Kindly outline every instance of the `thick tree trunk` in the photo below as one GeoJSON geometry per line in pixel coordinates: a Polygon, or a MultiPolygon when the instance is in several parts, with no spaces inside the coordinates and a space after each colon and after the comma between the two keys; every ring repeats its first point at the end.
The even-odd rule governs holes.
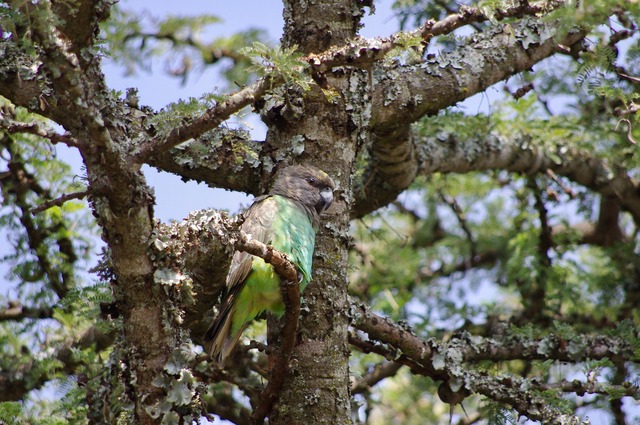
{"type": "MultiPolygon", "coordinates": [[[[362,72],[340,71],[313,76],[319,86],[313,86],[310,92],[304,94],[302,104],[294,105],[285,103],[262,112],[270,128],[266,143],[280,147],[288,144],[304,142],[304,150],[296,162],[312,164],[326,171],[335,180],[337,187],[334,204],[323,219],[316,243],[313,280],[304,293],[297,344],[292,355],[288,375],[278,401],[270,418],[271,424],[345,424],[350,423],[350,407],[347,334],[348,322],[347,279],[347,248],[349,224],[349,212],[352,206],[352,191],[351,173],[357,153],[359,134],[348,107],[350,83],[363,78],[362,72]],[[340,94],[330,101],[320,88],[340,94]]],[[[360,8],[355,1],[343,0],[338,2],[326,0],[315,2],[285,1],[285,46],[297,45],[304,54],[323,51],[354,36],[361,14],[360,8]]]]}

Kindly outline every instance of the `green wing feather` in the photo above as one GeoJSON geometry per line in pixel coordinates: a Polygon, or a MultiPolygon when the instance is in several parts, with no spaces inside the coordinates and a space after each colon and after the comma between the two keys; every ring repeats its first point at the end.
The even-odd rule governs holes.
{"type": "MultiPolygon", "coordinates": [[[[210,353],[222,368],[244,330],[253,319],[264,311],[268,311],[280,317],[285,312],[280,290],[280,279],[270,264],[265,263],[262,259],[243,252],[235,252],[228,275],[226,289],[220,313],[205,335],[205,340],[212,340],[210,353]]],[[[299,207],[295,201],[279,195],[272,195],[257,199],[245,214],[246,218],[242,230],[256,240],[271,245],[277,250],[285,254],[298,269],[301,275],[300,290],[304,291],[311,278],[311,271],[316,231],[305,210],[299,207]]]]}

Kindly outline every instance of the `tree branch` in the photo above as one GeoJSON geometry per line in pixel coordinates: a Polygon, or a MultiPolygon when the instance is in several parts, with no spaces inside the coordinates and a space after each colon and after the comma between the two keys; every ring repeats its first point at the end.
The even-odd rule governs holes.
{"type": "Polygon", "coordinates": [[[217,47],[211,44],[207,45],[202,44],[190,34],[185,35],[176,33],[158,32],[138,32],[134,31],[123,37],[123,45],[132,39],[141,38],[144,46],[148,39],[164,40],[169,41],[175,46],[188,46],[200,51],[204,61],[208,64],[213,64],[221,59],[226,58],[231,59],[234,63],[243,60],[248,60],[247,57],[236,51],[223,47],[217,47]]]}
{"type": "Polygon", "coordinates": [[[582,39],[587,32],[581,31],[571,32],[560,40],[554,38],[560,36],[557,24],[549,23],[543,24],[523,21],[518,23],[495,27],[474,36],[468,44],[423,63],[410,66],[389,66],[377,65],[373,70],[372,115],[371,124],[373,137],[369,152],[368,163],[363,176],[353,191],[360,196],[354,208],[354,217],[360,217],[392,201],[413,182],[420,169],[423,158],[417,150],[409,126],[422,117],[439,111],[484,90],[494,84],[529,68],[555,53],[558,42],[570,46],[582,39]]]}
{"type": "Polygon", "coordinates": [[[435,36],[448,34],[465,25],[487,21],[489,15],[496,20],[500,20],[517,17],[534,16],[547,13],[572,3],[565,0],[553,0],[532,5],[528,2],[521,2],[516,6],[499,9],[495,9],[488,13],[475,7],[462,6],[459,13],[454,13],[439,21],[431,19],[419,28],[413,31],[394,34],[388,37],[367,39],[359,37],[347,44],[319,54],[310,54],[305,59],[311,66],[313,72],[326,72],[337,66],[347,66],[369,69],[372,64],[385,58],[388,53],[397,48],[405,48],[406,39],[420,37],[425,45],[435,36]]]}
{"type": "Polygon", "coordinates": [[[53,2],[53,8],[60,22],[63,27],[62,31],[71,40],[77,54],[79,54],[81,49],[88,46],[93,45],[100,23],[108,18],[110,13],[110,9],[113,4],[111,1],[82,0],[77,2],[72,6],[63,2],[53,2]]]}
{"type": "MultiPolygon", "coordinates": [[[[276,272],[281,278],[286,287],[290,284],[298,282],[297,271],[296,267],[289,260],[286,255],[276,250],[271,246],[251,238],[243,232],[239,231],[238,238],[233,245],[236,250],[243,251],[261,258],[266,262],[272,265],[276,272]]],[[[287,289],[285,296],[291,294],[287,289]]]]}
{"type": "Polygon", "coordinates": [[[0,128],[4,129],[7,133],[14,134],[21,133],[32,134],[47,139],[53,144],[62,143],[68,146],[78,146],[78,142],[68,133],[62,135],[57,133],[51,129],[46,127],[41,123],[35,121],[27,122],[21,122],[16,120],[15,109],[12,105],[4,105],[0,110],[0,128]]]}
{"type": "MultiPolygon", "coordinates": [[[[398,68],[401,74],[396,81],[378,81],[375,93],[382,93],[387,84],[395,86],[411,85],[411,90],[416,90],[410,97],[425,98],[418,108],[415,104],[402,106],[403,118],[393,117],[387,121],[404,122],[403,126],[389,132],[383,119],[376,123],[376,131],[371,170],[378,174],[365,176],[362,187],[367,191],[373,187],[377,193],[369,197],[380,198],[377,194],[389,187],[390,191],[388,199],[392,199],[412,182],[417,169],[417,162],[407,125],[418,117],[407,118],[406,110],[416,112],[420,107],[429,109],[419,113],[425,114],[456,102],[448,92],[436,97],[447,99],[448,105],[425,106],[428,97],[431,102],[434,96],[422,96],[417,91],[432,92],[435,86],[443,90],[442,79],[455,82],[446,85],[448,90],[458,90],[458,83],[454,73],[442,74],[443,65],[439,61],[432,64],[425,64],[415,67],[398,68]],[[433,70],[421,84],[404,81],[406,75],[424,75],[424,72],[415,72],[422,67],[433,70]]],[[[232,95],[227,100],[216,105],[195,121],[175,129],[162,140],[151,142],[142,148],[139,158],[162,169],[222,187],[253,193],[251,184],[245,180],[221,181],[221,177],[236,174],[219,172],[221,167],[228,168],[230,164],[242,164],[242,161],[221,162],[221,166],[204,164],[200,165],[197,157],[185,158],[185,163],[175,165],[169,153],[170,148],[216,127],[233,113],[256,100],[269,88],[277,85],[276,81],[268,82],[266,78],[232,95]]],[[[507,50],[514,58],[519,58],[518,69],[509,69],[484,57],[478,60],[486,67],[473,76],[483,83],[470,92],[466,86],[464,97],[470,96],[496,82],[531,66],[555,51],[555,44],[549,41],[542,47],[531,42],[527,49],[523,49],[518,38],[511,37],[510,31],[503,44],[497,42],[491,47],[496,51],[507,50]],[[490,71],[500,75],[489,78],[485,74],[490,71]]],[[[357,40],[341,48],[318,55],[308,55],[307,60],[318,72],[339,65],[357,66],[378,61],[391,49],[397,46],[400,35],[395,35],[387,40],[357,40]]],[[[426,25],[430,28],[419,30],[434,35],[444,33],[467,23],[481,19],[483,15],[476,9],[470,8],[436,23],[431,22],[426,25]]],[[[503,11],[496,11],[496,17],[519,16],[539,12],[538,6],[523,5],[503,11]]],[[[443,63],[452,63],[471,52],[477,57],[482,40],[477,40],[456,53],[454,58],[442,59],[443,63]]],[[[385,199],[373,199],[368,202],[368,208],[376,208],[389,202],[385,199]]],[[[231,150],[215,149],[226,158],[231,150]]],[[[248,169],[255,169],[254,160],[248,158],[248,169]]],[[[381,115],[376,112],[382,103],[378,100],[374,109],[374,116],[381,115]]],[[[405,89],[397,89],[400,94],[397,99],[403,98],[405,89]]],[[[551,8],[561,6],[564,2],[553,2],[551,8]]],[[[495,39],[495,34],[486,34],[487,39],[495,39]]],[[[242,153],[244,149],[235,149],[234,154],[242,153]]],[[[393,109],[385,104],[384,109],[393,109]]],[[[217,158],[214,154],[206,158],[217,158]]],[[[539,33],[546,31],[538,28],[539,33]]]]}
{"type": "Polygon", "coordinates": [[[446,194],[439,190],[440,199],[448,205],[456,217],[461,229],[462,229],[466,236],[469,243],[470,249],[470,257],[475,259],[477,255],[477,251],[475,239],[468,224],[466,217],[455,198],[447,196],[446,194]]]}
{"type": "Polygon", "coordinates": [[[578,336],[568,339],[552,334],[540,339],[521,338],[515,335],[510,336],[503,341],[493,338],[484,338],[464,332],[459,336],[453,338],[446,344],[437,344],[433,341],[426,341],[412,334],[410,330],[392,322],[390,319],[381,317],[373,313],[364,305],[352,302],[353,326],[366,333],[372,338],[394,346],[401,350],[403,354],[418,362],[430,361],[438,353],[453,350],[461,355],[460,361],[471,362],[486,360],[502,361],[517,360],[554,360],[568,362],[583,361],[587,359],[621,359],[633,357],[633,348],[630,342],[611,337],[599,336],[578,336]]]}
{"type": "Polygon", "coordinates": [[[28,318],[38,319],[47,318],[51,318],[53,313],[53,308],[49,307],[31,307],[22,305],[22,303],[18,301],[9,301],[7,308],[0,310],[0,321],[21,321],[28,318]]]}
{"type": "MultiPolygon", "coordinates": [[[[408,329],[372,313],[363,305],[351,302],[352,325],[359,330],[367,333],[371,341],[357,344],[367,350],[376,352],[388,358],[407,364],[415,363],[412,371],[449,383],[456,382],[460,388],[474,391],[497,401],[506,403],[512,406],[521,414],[533,419],[556,423],[559,412],[539,397],[529,391],[522,390],[527,387],[525,379],[512,375],[494,376],[487,373],[470,370],[464,363],[486,360],[498,361],[517,360],[553,360],[573,363],[590,359],[610,359],[615,362],[622,362],[635,356],[632,342],[616,338],[600,336],[593,337],[581,335],[566,338],[552,334],[536,340],[512,335],[502,340],[473,336],[465,332],[445,343],[438,344],[433,340],[425,341],[415,335],[408,329]],[[401,350],[401,354],[395,353],[374,342],[379,341],[401,350]]],[[[635,395],[638,389],[629,389],[635,395]]]]}
{"type": "Polygon", "coordinates": [[[282,328],[282,338],[280,348],[278,354],[275,358],[269,374],[269,381],[261,394],[259,403],[256,407],[252,415],[252,423],[256,424],[262,424],[264,420],[271,412],[273,405],[277,400],[286,377],[289,366],[289,360],[296,342],[298,321],[300,313],[300,295],[299,284],[297,279],[292,281],[283,279],[281,285],[281,290],[285,307],[285,314],[283,320],[284,324],[282,328]]]}
{"type": "Polygon", "coordinates": [[[138,161],[142,163],[146,161],[148,157],[154,154],[158,155],[190,139],[196,138],[205,132],[214,129],[236,112],[260,99],[267,91],[282,83],[281,79],[268,75],[256,82],[230,95],[224,100],[206,111],[203,115],[189,123],[175,128],[163,137],[159,139],[152,139],[141,146],[137,156],[138,161]]]}
{"type": "Polygon", "coordinates": [[[253,239],[249,239],[246,234],[240,232],[238,241],[234,245],[235,249],[246,252],[261,258],[266,262],[272,265],[277,274],[281,277],[281,284],[280,288],[285,306],[285,312],[283,320],[282,337],[278,354],[275,358],[269,374],[269,380],[261,394],[259,402],[252,415],[251,419],[254,424],[262,424],[271,411],[274,403],[278,398],[288,370],[289,359],[295,345],[300,308],[300,289],[298,279],[298,272],[295,266],[289,261],[285,255],[277,251],[272,247],[253,239]]]}
{"type": "Polygon", "coordinates": [[[43,202],[43,203],[35,207],[31,208],[31,213],[34,214],[44,211],[55,206],[60,206],[66,202],[70,200],[77,199],[83,199],[91,193],[88,189],[83,191],[77,192],[63,195],[55,199],[43,202]]]}
{"type": "Polygon", "coordinates": [[[394,376],[403,365],[392,361],[385,361],[376,365],[375,365],[373,369],[356,381],[351,384],[351,394],[357,394],[362,393],[367,391],[381,381],[389,377],[394,376]]]}
{"type": "Polygon", "coordinates": [[[604,159],[599,159],[590,152],[578,150],[569,145],[559,144],[549,144],[543,147],[532,145],[529,135],[510,134],[506,135],[491,133],[461,140],[452,134],[440,137],[426,136],[421,138],[417,145],[420,157],[425,158],[418,173],[425,175],[436,173],[465,173],[470,171],[501,170],[524,173],[531,175],[551,169],[555,173],[602,194],[617,199],[622,207],[631,214],[636,222],[640,224],[640,197],[638,193],[640,182],[604,159]]]}
{"type": "Polygon", "coordinates": [[[251,140],[246,132],[219,127],[213,131],[207,132],[193,140],[172,149],[153,152],[146,162],[150,165],[162,170],[179,175],[184,179],[192,179],[199,182],[204,182],[210,186],[249,193],[256,196],[265,192],[271,175],[265,172],[270,169],[271,157],[267,154],[264,143],[251,140]]]}
{"type": "Polygon", "coordinates": [[[565,233],[576,234],[580,237],[577,243],[606,247],[611,246],[617,243],[627,243],[629,239],[622,230],[619,223],[621,208],[620,198],[613,196],[601,195],[599,205],[599,215],[596,223],[588,222],[581,222],[569,227],[564,224],[558,224],[551,227],[551,233],[554,238],[565,233]]]}
{"type": "Polygon", "coordinates": [[[495,26],[470,38],[469,43],[458,48],[449,53],[444,53],[424,63],[408,66],[378,67],[374,68],[374,77],[377,81],[373,94],[372,126],[375,133],[389,134],[389,128],[395,129],[413,122],[426,115],[432,114],[482,91],[496,83],[525,70],[556,53],[558,44],[570,46],[582,40],[587,33],[583,30],[575,30],[565,35],[561,33],[560,24],[556,22],[542,23],[529,20],[523,20],[517,23],[495,26]]]}
{"type": "Polygon", "coordinates": [[[533,381],[532,388],[541,391],[555,390],[566,393],[573,393],[581,397],[587,394],[600,394],[610,396],[615,394],[621,397],[631,397],[636,400],[640,400],[640,386],[627,382],[620,385],[598,382],[589,382],[574,380],[572,381],[563,381],[552,383],[544,383],[533,381]]]}
{"type": "Polygon", "coordinates": [[[63,28],[79,38],[73,40],[63,29],[55,26],[61,22],[61,17],[55,14],[60,13],[71,21],[67,23],[73,26],[75,22],[72,17],[73,13],[66,15],[67,5],[61,6],[64,11],[57,10],[57,5],[49,2],[24,3],[22,12],[32,17],[31,26],[34,39],[42,50],[42,69],[50,79],[54,92],[65,94],[58,98],[59,102],[54,108],[40,103],[40,109],[49,113],[58,122],[71,131],[82,129],[90,135],[92,143],[111,140],[109,131],[105,128],[104,115],[94,98],[97,93],[102,93],[107,91],[103,78],[98,78],[90,71],[99,65],[93,54],[88,54],[81,48],[95,43],[95,33],[99,20],[107,17],[111,3],[107,1],[95,2],[84,1],[76,11],[83,15],[85,27],[79,26],[73,29],[63,28]],[[59,109],[65,112],[54,112],[59,109]],[[94,15],[99,9],[102,11],[94,15]]]}

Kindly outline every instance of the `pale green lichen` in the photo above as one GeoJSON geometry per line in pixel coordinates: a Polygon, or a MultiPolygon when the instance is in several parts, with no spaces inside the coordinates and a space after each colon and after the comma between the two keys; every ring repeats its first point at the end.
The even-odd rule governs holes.
{"type": "Polygon", "coordinates": [[[197,140],[191,139],[175,147],[171,151],[173,161],[177,164],[190,169],[201,168],[215,170],[224,164],[228,165],[229,159],[227,155],[219,155],[218,152],[224,147],[229,146],[233,155],[232,162],[238,170],[248,164],[254,167],[259,166],[261,144],[252,142],[249,133],[243,129],[231,129],[224,127],[219,127],[200,136],[197,140]]]}
{"type": "Polygon", "coordinates": [[[147,412],[153,419],[163,418],[161,423],[173,423],[176,406],[186,406],[191,405],[193,409],[199,410],[199,399],[198,392],[201,386],[190,370],[195,359],[195,353],[192,345],[188,343],[184,343],[173,350],[170,357],[165,366],[163,371],[157,374],[151,384],[156,387],[164,390],[167,396],[153,404],[146,407],[147,412]]]}
{"type": "MultiPolygon", "coordinates": [[[[179,425],[180,423],[180,416],[177,412],[170,411],[165,414],[161,422],[161,425],[179,425]]],[[[190,423],[188,422],[183,422],[186,423],[190,423]]]]}
{"type": "Polygon", "coordinates": [[[154,281],[159,284],[164,285],[179,285],[187,278],[182,273],[176,270],[162,268],[158,269],[154,272],[154,281]]]}
{"type": "Polygon", "coordinates": [[[446,366],[446,351],[438,351],[433,355],[432,360],[432,365],[435,370],[444,370],[446,366]]]}
{"type": "Polygon", "coordinates": [[[526,18],[522,21],[525,25],[518,26],[519,30],[515,34],[522,44],[525,49],[527,49],[533,44],[542,44],[556,35],[556,33],[551,26],[534,21],[530,18],[526,18]]]}
{"type": "Polygon", "coordinates": [[[189,369],[182,369],[179,374],[179,378],[172,381],[167,396],[167,400],[177,405],[189,405],[195,396],[195,390],[196,380],[189,369]]]}
{"type": "Polygon", "coordinates": [[[568,342],[566,350],[572,358],[580,358],[586,350],[588,346],[585,340],[577,339],[568,342]]]}
{"type": "Polygon", "coordinates": [[[556,347],[557,345],[557,341],[554,335],[549,335],[541,340],[538,344],[536,352],[541,355],[545,356],[549,356],[556,347]]]}
{"type": "Polygon", "coordinates": [[[193,346],[190,344],[184,343],[173,350],[171,354],[169,359],[165,365],[164,370],[171,375],[175,375],[180,373],[184,369],[189,367],[194,361],[196,357],[193,346]]]}

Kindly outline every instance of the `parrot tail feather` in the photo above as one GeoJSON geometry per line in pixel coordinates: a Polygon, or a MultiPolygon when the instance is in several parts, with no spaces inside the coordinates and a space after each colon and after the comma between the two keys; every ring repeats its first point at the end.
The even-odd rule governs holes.
{"type": "Polygon", "coordinates": [[[247,327],[249,323],[245,323],[234,335],[228,335],[228,337],[221,341],[221,345],[216,346],[215,349],[217,350],[215,354],[217,363],[220,368],[224,368],[226,363],[237,344],[242,334],[247,327]]]}
{"type": "Polygon", "coordinates": [[[230,355],[237,344],[243,332],[250,323],[245,323],[235,334],[231,334],[232,315],[231,308],[227,308],[222,311],[212,324],[205,335],[205,341],[210,342],[209,349],[210,356],[214,359],[220,368],[224,367],[230,355]]]}

